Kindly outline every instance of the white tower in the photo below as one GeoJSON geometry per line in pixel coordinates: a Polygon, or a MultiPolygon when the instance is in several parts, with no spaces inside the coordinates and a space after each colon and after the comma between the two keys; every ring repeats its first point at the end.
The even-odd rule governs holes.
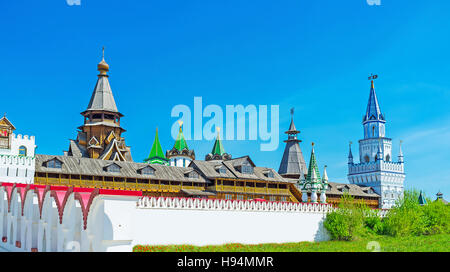
{"type": "Polygon", "coordinates": [[[35,166],[35,136],[22,135],[20,134],[17,135],[13,133],[15,129],[14,125],[5,117],[0,118],[0,182],[13,183],[20,183],[31,184],[34,182],[35,166]]]}
{"type": "Polygon", "coordinates": [[[381,196],[380,203],[380,208],[391,208],[399,197],[402,196],[404,188],[403,184],[405,177],[403,156],[400,143],[400,149],[397,163],[392,161],[392,139],[385,137],[385,125],[386,121],[380,109],[376,95],[373,80],[377,78],[377,75],[369,77],[371,80],[371,86],[367,110],[362,122],[364,129],[364,138],[359,141],[359,163],[354,163],[350,145],[348,160],[348,178],[350,183],[365,186],[370,186],[381,196]]]}

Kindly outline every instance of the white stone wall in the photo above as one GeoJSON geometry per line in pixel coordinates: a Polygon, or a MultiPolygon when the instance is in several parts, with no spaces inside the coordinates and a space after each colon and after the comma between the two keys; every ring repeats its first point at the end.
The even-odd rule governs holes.
{"type": "Polygon", "coordinates": [[[29,184],[33,183],[35,170],[35,157],[34,159],[36,145],[35,144],[35,137],[26,135],[24,136],[20,135],[11,134],[11,149],[0,149],[0,182],[21,183],[25,183],[29,184]],[[19,148],[23,146],[26,148],[26,156],[19,156],[19,148]]]}
{"type": "MultiPolygon", "coordinates": [[[[96,195],[91,202],[87,216],[83,218],[83,206],[80,201],[88,201],[76,197],[76,192],[48,191],[41,194],[41,201],[35,190],[27,190],[23,200],[17,187],[7,189],[0,185],[0,232],[2,239],[0,243],[0,250],[13,251],[37,251],[41,252],[56,251],[131,251],[134,245],[141,244],[186,244],[201,245],[231,243],[274,243],[327,240],[329,237],[323,226],[323,222],[328,212],[334,210],[331,205],[321,204],[241,201],[173,198],[139,198],[134,196],[96,195]],[[11,203],[8,210],[7,194],[11,194],[11,203]],[[42,204],[42,211],[39,210],[39,200],[42,204]],[[63,207],[62,199],[67,199],[63,207]]],[[[23,186],[20,190],[26,190],[23,186]]]]}
{"type": "Polygon", "coordinates": [[[199,199],[169,199],[145,198],[140,201],[133,217],[135,221],[133,225],[133,240],[132,245],[143,244],[157,245],[178,244],[209,245],[229,243],[257,244],[262,243],[275,243],[328,240],[329,236],[323,226],[323,221],[329,211],[334,210],[331,205],[304,203],[236,201],[199,199]]]}

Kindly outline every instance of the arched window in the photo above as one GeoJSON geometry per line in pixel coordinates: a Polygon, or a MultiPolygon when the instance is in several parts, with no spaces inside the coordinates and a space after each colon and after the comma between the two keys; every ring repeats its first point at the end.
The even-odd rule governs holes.
{"type": "Polygon", "coordinates": [[[365,163],[366,162],[369,162],[370,160],[369,156],[367,154],[364,158],[365,163]]]}
{"type": "Polygon", "coordinates": [[[390,154],[386,155],[386,161],[389,162],[390,160],[390,156],[388,155],[390,154]]]}
{"type": "Polygon", "coordinates": [[[27,156],[27,150],[25,146],[20,146],[19,149],[19,156],[27,156]]]}

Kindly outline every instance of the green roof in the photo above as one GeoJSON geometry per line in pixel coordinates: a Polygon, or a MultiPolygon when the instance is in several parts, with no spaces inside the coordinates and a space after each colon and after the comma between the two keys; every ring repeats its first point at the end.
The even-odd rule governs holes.
{"type": "Polygon", "coordinates": [[[317,162],[315,156],[314,147],[312,147],[311,155],[309,164],[308,173],[306,179],[307,182],[312,182],[311,177],[314,170],[319,181],[321,180],[320,175],[319,168],[318,170],[317,162]]]}
{"type": "Polygon", "coordinates": [[[151,151],[147,159],[143,160],[145,161],[143,162],[150,163],[167,164],[168,161],[165,156],[160,143],[158,135],[158,129],[156,129],[155,139],[154,140],[151,151]]]}
{"type": "Polygon", "coordinates": [[[180,127],[178,135],[174,145],[174,148],[180,151],[185,150],[183,149],[189,150],[185,139],[182,130],[182,125],[180,125],[180,127]]]}
{"type": "Polygon", "coordinates": [[[424,196],[423,197],[423,193],[421,189],[418,201],[420,205],[424,205],[428,203],[427,202],[424,196]]]}
{"type": "Polygon", "coordinates": [[[218,132],[217,137],[212,150],[212,155],[218,155],[222,156],[225,152],[225,150],[220,139],[220,132],[218,132]]]}

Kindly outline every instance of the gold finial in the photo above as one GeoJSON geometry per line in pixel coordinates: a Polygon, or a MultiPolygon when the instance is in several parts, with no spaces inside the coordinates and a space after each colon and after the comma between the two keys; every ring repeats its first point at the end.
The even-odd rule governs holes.
{"type": "Polygon", "coordinates": [[[182,129],[183,121],[179,120],[178,121],[180,127],[179,128],[179,132],[182,132],[182,129]]]}
{"type": "Polygon", "coordinates": [[[315,145],[313,141],[312,144],[313,147],[315,145]]]}
{"type": "Polygon", "coordinates": [[[101,62],[97,65],[98,71],[100,71],[100,75],[106,75],[106,72],[109,71],[109,65],[105,62],[104,57],[104,47],[102,47],[102,58],[101,62]]]}

